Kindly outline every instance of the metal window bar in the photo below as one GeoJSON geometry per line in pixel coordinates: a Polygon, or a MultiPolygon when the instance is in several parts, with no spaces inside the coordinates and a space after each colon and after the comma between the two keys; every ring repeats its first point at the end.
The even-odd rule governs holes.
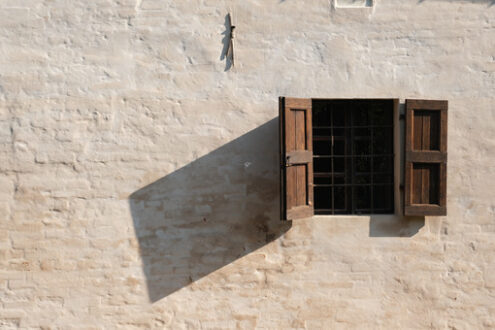
{"type": "MultiPolygon", "coordinates": [[[[315,170],[314,178],[329,178],[331,183],[315,183],[314,187],[325,187],[330,188],[330,200],[324,205],[315,208],[316,214],[357,214],[383,212],[391,212],[391,208],[393,196],[393,147],[389,148],[390,153],[374,154],[373,142],[376,137],[375,129],[388,129],[393,130],[393,125],[375,125],[370,108],[357,109],[355,101],[349,100],[345,106],[344,125],[336,125],[334,111],[343,111],[344,109],[335,109],[330,102],[321,107],[323,111],[330,111],[330,126],[314,123],[313,130],[324,128],[330,130],[330,135],[319,135],[314,131],[313,140],[318,141],[329,141],[330,155],[324,155],[314,154],[314,159],[329,159],[329,168],[319,172],[315,170]],[[367,125],[354,125],[354,121],[357,111],[367,111],[367,125]],[[369,139],[369,145],[364,149],[368,151],[361,155],[356,154],[356,141],[365,141],[369,139]],[[356,159],[369,159],[368,171],[358,171],[356,167],[356,159]],[[358,199],[365,196],[359,196],[358,188],[367,187],[368,201],[359,207],[358,199]],[[380,200],[381,207],[376,205],[378,194],[376,197],[378,187],[388,187],[386,196],[380,197],[385,199],[380,200]],[[343,189],[344,203],[337,209],[336,200],[336,194],[339,187],[343,189]],[[335,141],[344,141],[344,155],[335,155],[335,141]],[[375,159],[384,158],[386,162],[383,169],[375,171],[375,159]],[[343,171],[336,171],[334,159],[344,159],[344,166],[343,171]],[[368,136],[357,135],[356,129],[369,128],[368,136]],[[357,175],[369,179],[369,183],[356,182],[357,175]],[[375,182],[375,175],[380,175],[384,177],[386,182],[375,182]],[[343,135],[335,136],[335,128],[344,129],[343,135]],[[343,179],[345,183],[337,183],[335,178],[343,179]],[[366,205],[369,207],[361,207],[366,205]]],[[[385,115],[392,117],[393,109],[391,105],[385,115]]],[[[393,132],[387,132],[391,137],[393,132]]]]}

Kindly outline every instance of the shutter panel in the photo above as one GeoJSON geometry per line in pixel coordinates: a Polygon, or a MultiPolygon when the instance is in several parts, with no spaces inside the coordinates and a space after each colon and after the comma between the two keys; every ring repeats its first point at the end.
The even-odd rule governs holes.
{"type": "Polygon", "coordinates": [[[279,105],[280,152],[281,176],[281,216],[282,220],[294,220],[309,217],[314,215],[313,199],[313,164],[312,141],[312,99],[279,98],[279,105]]]}
{"type": "Polygon", "coordinates": [[[406,123],[405,146],[405,179],[404,214],[412,216],[446,215],[447,144],[447,119],[448,101],[416,100],[406,100],[406,123]]]}

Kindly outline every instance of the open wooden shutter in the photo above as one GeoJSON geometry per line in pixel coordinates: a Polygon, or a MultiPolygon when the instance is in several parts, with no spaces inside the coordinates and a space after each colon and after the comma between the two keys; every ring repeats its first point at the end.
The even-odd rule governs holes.
{"type": "Polygon", "coordinates": [[[281,216],[282,220],[294,220],[309,217],[314,215],[313,199],[313,164],[312,141],[312,99],[279,98],[279,105],[280,154],[281,174],[281,216]]]}
{"type": "Polygon", "coordinates": [[[406,123],[405,146],[405,192],[404,215],[409,216],[446,215],[447,153],[447,119],[448,101],[416,100],[406,100],[406,123]]]}

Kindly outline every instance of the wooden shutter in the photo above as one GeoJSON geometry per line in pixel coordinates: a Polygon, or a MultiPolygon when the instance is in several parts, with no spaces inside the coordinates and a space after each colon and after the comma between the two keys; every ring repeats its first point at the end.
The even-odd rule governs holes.
{"type": "Polygon", "coordinates": [[[447,153],[447,119],[448,101],[416,100],[406,100],[406,123],[405,146],[405,193],[404,214],[414,216],[439,215],[446,215],[447,153]]]}
{"type": "Polygon", "coordinates": [[[280,154],[281,174],[281,216],[282,220],[294,220],[309,217],[314,215],[313,199],[313,164],[312,141],[312,99],[279,98],[279,105],[280,154]]]}

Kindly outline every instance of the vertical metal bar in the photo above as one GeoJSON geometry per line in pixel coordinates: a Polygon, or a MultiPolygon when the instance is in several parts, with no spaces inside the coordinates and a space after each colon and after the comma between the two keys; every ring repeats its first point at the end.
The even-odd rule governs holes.
{"type": "Polygon", "coordinates": [[[347,155],[352,156],[346,158],[346,168],[348,164],[349,165],[348,169],[350,172],[346,182],[350,181],[350,186],[345,189],[350,189],[346,194],[346,201],[347,203],[347,196],[349,196],[350,205],[349,206],[346,204],[346,208],[350,206],[350,213],[355,213],[355,200],[354,195],[355,173],[354,146],[354,130],[353,126],[354,106],[354,101],[350,101],[346,110],[346,121],[347,134],[349,138],[349,145],[347,151],[347,155]],[[348,129],[347,127],[352,127],[348,129]]]}
{"type": "MultiPolygon", "coordinates": [[[[373,183],[374,169],[374,158],[376,157],[372,156],[374,157],[370,157],[370,163],[371,167],[370,172],[370,205],[371,211],[370,211],[373,215],[374,211],[373,199],[374,189],[373,183]]],[[[373,147],[374,135],[374,129],[373,124],[374,126],[373,116],[371,116],[370,102],[369,104],[368,102],[368,117],[369,121],[368,125],[370,125],[370,154],[373,155],[374,153],[373,147]]]]}
{"type": "MultiPolygon", "coordinates": [[[[335,192],[334,183],[335,185],[334,178],[335,174],[334,169],[334,131],[333,126],[334,128],[333,113],[333,109],[330,108],[330,120],[331,140],[332,138],[331,145],[331,185],[332,183],[331,190],[331,213],[335,215],[335,192]]],[[[327,104],[326,112],[327,111],[329,111],[328,106],[327,104]]]]}

